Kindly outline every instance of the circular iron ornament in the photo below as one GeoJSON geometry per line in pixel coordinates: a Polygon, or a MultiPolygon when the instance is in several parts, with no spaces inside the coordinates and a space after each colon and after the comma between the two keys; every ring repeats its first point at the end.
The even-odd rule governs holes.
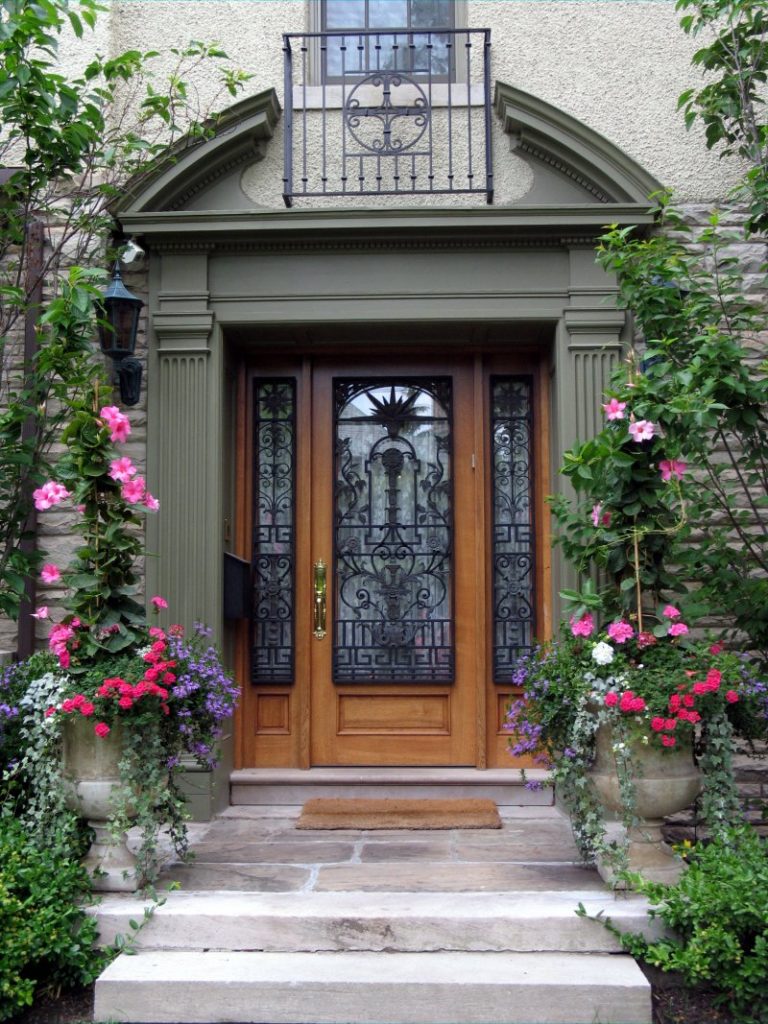
{"type": "Polygon", "coordinates": [[[378,71],[362,78],[350,92],[344,107],[344,122],[354,140],[366,151],[379,156],[404,154],[413,148],[423,136],[430,122],[431,110],[427,96],[418,82],[401,72],[391,73],[378,71]],[[399,105],[393,102],[391,91],[404,86],[412,87],[418,93],[412,103],[399,105]],[[360,92],[366,88],[382,89],[378,105],[364,104],[360,92]],[[399,134],[395,135],[393,131],[395,125],[399,134]]]}

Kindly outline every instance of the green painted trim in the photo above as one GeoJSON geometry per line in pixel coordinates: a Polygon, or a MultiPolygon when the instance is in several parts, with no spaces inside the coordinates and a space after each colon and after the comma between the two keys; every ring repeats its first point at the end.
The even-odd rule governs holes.
{"type": "Polygon", "coordinates": [[[275,89],[269,89],[236,104],[224,111],[216,121],[215,134],[211,138],[200,140],[185,139],[169,149],[166,155],[152,171],[129,182],[123,195],[112,208],[112,212],[119,221],[128,212],[164,209],[180,205],[206,185],[212,183],[226,171],[238,165],[263,159],[265,152],[264,145],[272,138],[281,110],[275,89]]]}
{"type": "Polygon", "coordinates": [[[495,109],[507,133],[520,136],[521,141],[542,153],[556,164],[564,165],[580,177],[594,184],[614,202],[629,202],[647,204],[649,196],[663,188],[662,184],[638,163],[606,138],[570,115],[538,98],[502,82],[496,82],[494,101],[495,109]]]}

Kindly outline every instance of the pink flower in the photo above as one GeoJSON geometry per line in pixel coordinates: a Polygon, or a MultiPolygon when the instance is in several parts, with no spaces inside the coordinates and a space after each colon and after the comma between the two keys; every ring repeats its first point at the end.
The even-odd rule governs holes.
{"type": "Polygon", "coordinates": [[[41,510],[45,510],[51,508],[70,496],[70,494],[64,486],[53,481],[49,481],[39,488],[33,491],[33,498],[36,509],[41,510]]]}
{"type": "Polygon", "coordinates": [[[618,702],[618,698],[617,694],[613,692],[609,692],[604,699],[604,704],[609,707],[615,706],[618,702]]]}
{"type": "Polygon", "coordinates": [[[665,719],[664,729],[668,731],[673,731],[676,727],[677,721],[673,718],[665,719]]]}
{"type": "Polygon", "coordinates": [[[49,611],[48,606],[40,606],[31,616],[39,621],[48,618],[49,611]]]}
{"type": "MultiPolygon", "coordinates": [[[[157,611],[168,608],[168,602],[162,596],[156,595],[151,598],[151,603],[157,611]]],[[[153,647],[154,650],[154,644],[153,647]]]]}
{"type": "Polygon", "coordinates": [[[146,491],[142,502],[147,509],[151,511],[158,511],[160,506],[159,500],[146,491]]]}
{"type": "Polygon", "coordinates": [[[95,734],[99,737],[102,738],[106,737],[110,732],[110,728],[105,722],[99,722],[95,725],[94,730],[95,734]]]}
{"type": "Polygon", "coordinates": [[[651,726],[652,730],[657,731],[663,731],[665,727],[665,720],[660,717],[654,717],[651,721],[651,726]]]}
{"type": "Polygon", "coordinates": [[[676,745],[676,740],[674,737],[667,735],[663,735],[661,739],[662,744],[667,747],[672,747],[676,745]]]}
{"type": "Polygon", "coordinates": [[[598,503],[593,506],[591,516],[592,522],[595,528],[600,526],[609,527],[611,520],[611,514],[609,511],[603,512],[602,509],[603,508],[602,503],[598,503]]]}
{"type": "Polygon", "coordinates": [[[656,644],[658,639],[651,633],[645,632],[638,633],[637,642],[638,649],[642,649],[656,644]]]}
{"type": "Polygon", "coordinates": [[[700,695],[708,693],[710,690],[710,686],[705,682],[698,682],[694,683],[692,690],[694,695],[700,695]]]}
{"type": "Polygon", "coordinates": [[[115,443],[120,443],[125,441],[131,432],[130,422],[127,417],[115,406],[102,407],[99,414],[107,427],[110,431],[110,440],[115,443]]]}
{"type": "Polygon", "coordinates": [[[573,636],[582,636],[586,637],[591,635],[594,629],[594,621],[591,613],[587,612],[576,622],[573,616],[570,621],[570,627],[573,636]]]}
{"type": "Polygon", "coordinates": [[[716,669],[712,669],[708,671],[706,678],[706,684],[710,690],[715,691],[719,688],[722,678],[722,673],[716,669]]]}
{"type": "Polygon", "coordinates": [[[131,504],[139,503],[143,499],[145,492],[145,479],[139,475],[123,483],[121,490],[121,495],[124,500],[131,504]]]}
{"type": "Polygon", "coordinates": [[[622,644],[634,636],[634,628],[628,623],[622,620],[610,624],[607,629],[608,636],[617,643],[622,644]]]}
{"type": "Polygon", "coordinates": [[[725,697],[726,701],[730,703],[734,703],[738,702],[739,698],[738,693],[731,689],[725,692],[725,697]]]}
{"type": "Polygon", "coordinates": [[[52,563],[47,563],[43,565],[40,575],[41,580],[47,584],[57,583],[61,578],[61,572],[58,566],[52,563]]]}
{"type": "Polygon", "coordinates": [[[154,626],[149,628],[149,634],[151,638],[165,640],[165,633],[163,629],[159,627],[154,626]]]}
{"type": "Polygon", "coordinates": [[[687,463],[680,460],[670,459],[672,460],[664,460],[659,463],[659,468],[663,482],[668,482],[673,479],[681,480],[684,473],[687,467],[687,463]]]}
{"type": "Polygon", "coordinates": [[[694,707],[695,703],[695,699],[693,695],[687,694],[682,697],[682,703],[685,707],[690,708],[694,707]]]}
{"type": "Polygon", "coordinates": [[[645,420],[641,420],[630,423],[628,429],[632,439],[636,442],[641,442],[652,439],[655,433],[655,428],[652,422],[645,420]]]}
{"type": "Polygon", "coordinates": [[[716,655],[722,652],[723,646],[718,643],[714,643],[709,647],[709,651],[712,655],[716,655]]]}
{"type": "Polygon", "coordinates": [[[87,717],[92,715],[95,711],[95,707],[93,703],[89,701],[83,701],[80,705],[79,709],[81,714],[87,717]]]}
{"type": "Polygon", "coordinates": [[[630,706],[630,710],[634,712],[640,712],[646,709],[646,701],[641,697],[635,697],[632,701],[630,706]]]}
{"type": "Polygon", "coordinates": [[[672,619],[676,619],[680,617],[681,613],[678,609],[673,606],[668,604],[663,610],[662,614],[665,618],[672,619]]]}
{"type": "Polygon", "coordinates": [[[668,635],[674,637],[684,635],[688,633],[689,629],[687,625],[683,623],[675,623],[668,628],[668,635]]]}
{"type": "Polygon", "coordinates": [[[124,456],[111,461],[108,475],[114,480],[120,482],[126,482],[138,472],[130,458],[124,456]]]}
{"type": "Polygon", "coordinates": [[[615,398],[611,398],[608,403],[602,405],[602,407],[609,421],[624,419],[625,417],[624,411],[626,407],[626,402],[620,402],[615,398]]]}
{"type": "Polygon", "coordinates": [[[124,709],[128,709],[133,706],[133,699],[126,695],[119,698],[118,702],[118,706],[124,709]]]}

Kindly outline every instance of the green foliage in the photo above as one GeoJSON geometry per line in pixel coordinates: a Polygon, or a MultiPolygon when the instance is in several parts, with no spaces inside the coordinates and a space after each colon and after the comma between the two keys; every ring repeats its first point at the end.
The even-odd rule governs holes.
{"type": "Polygon", "coordinates": [[[106,959],[94,946],[97,936],[97,922],[83,909],[90,899],[90,880],[77,861],[82,849],[72,822],[58,830],[44,845],[31,839],[23,825],[8,815],[0,814],[0,932],[3,938],[0,948],[0,1020],[6,1020],[31,1003],[36,992],[41,989],[51,991],[90,984],[103,968],[106,959]]]}
{"type": "Polygon", "coordinates": [[[708,984],[718,992],[717,998],[741,1024],[763,1024],[768,1017],[768,847],[750,827],[741,827],[693,850],[688,868],[676,885],[653,883],[632,877],[637,891],[647,897],[652,905],[649,916],[659,918],[674,932],[673,937],[651,941],[638,934],[622,934],[609,924],[626,950],[661,970],[680,972],[689,985],[708,984]]]}
{"type": "Polygon", "coordinates": [[[692,62],[706,77],[702,88],[685,90],[677,104],[683,111],[687,128],[700,121],[704,128],[707,147],[719,149],[723,156],[737,155],[751,165],[738,192],[749,204],[748,233],[764,232],[768,224],[768,127],[764,119],[765,89],[768,71],[768,47],[766,37],[768,18],[764,0],[678,0],[676,10],[685,12],[680,25],[687,34],[708,41],[694,55],[692,62]]]}
{"type": "Polygon", "coordinates": [[[108,205],[123,193],[130,179],[153,168],[158,160],[178,158],[181,152],[215,130],[216,118],[209,112],[221,97],[238,94],[249,77],[229,66],[227,55],[217,45],[197,41],[171,50],[175,63],[166,75],[156,71],[159,53],[130,50],[109,59],[97,53],[71,78],[60,73],[59,46],[92,31],[103,8],[96,0],[4,0],[0,6],[0,165],[15,171],[0,187],[0,399],[4,411],[0,416],[0,614],[17,616],[27,577],[37,569],[41,557],[27,546],[32,489],[48,475],[51,444],[69,417],[69,400],[77,404],[88,385],[102,373],[91,352],[97,312],[94,302],[100,271],[85,269],[101,265],[114,224],[108,205]],[[39,352],[32,364],[22,368],[16,351],[27,316],[36,320],[39,352]],[[196,88],[212,64],[219,67],[218,90],[204,109],[196,88]],[[37,225],[45,242],[41,265],[36,264],[32,230],[37,225]]]}

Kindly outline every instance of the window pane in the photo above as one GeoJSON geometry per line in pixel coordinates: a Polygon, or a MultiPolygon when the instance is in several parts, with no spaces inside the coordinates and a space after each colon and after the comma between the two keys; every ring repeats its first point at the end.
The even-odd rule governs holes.
{"type": "Polygon", "coordinates": [[[345,75],[359,73],[365,66],[365,37],[352,33],[341,37],[334,37],[324,40],[326,77],[338,77],[345,75]]]}
{"type": "Polygon", "coordinates": [[[408,26],[408,7],[407,0],[369,0],[369,28],[403,28],[408,26]]]}
{"type": "Polygon", "coordinates": [[[422,28],[448,28],[453,27],[453,0],[411,0],[411,26],[422,28]]]}
{"type": "Polygon", "coordinates": [[[325,25],[326,29],[343,28],[365,28],[365,0],[326,0],[325,7],[325,25]]]}

